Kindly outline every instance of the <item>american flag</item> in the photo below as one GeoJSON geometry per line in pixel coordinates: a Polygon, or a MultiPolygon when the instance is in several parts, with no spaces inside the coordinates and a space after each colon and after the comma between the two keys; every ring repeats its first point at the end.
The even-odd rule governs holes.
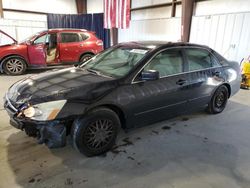
{"type": "Polygon", "coordinates": [[[118,28],[125,29],[129,27],[130,17],[130,0],[104,0],[104,28],[118,28]]]}

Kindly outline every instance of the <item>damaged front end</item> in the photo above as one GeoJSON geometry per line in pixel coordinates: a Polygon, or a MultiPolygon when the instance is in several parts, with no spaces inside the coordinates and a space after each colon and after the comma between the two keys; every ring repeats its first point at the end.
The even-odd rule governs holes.
{"type": "Polygon", "coordinates": [[[38,138],[38,144],[46,144],[50,148],[55,148],[62,147],[66,145],[66,133],[67,131],[66,126],[69,120],[65,120],[61,119],[59,120],[55,119],[57,115],[63,107],[67,100],[56,101],[43,103],[41,104],[33,105],[26,103],[18,107],[18,108],[12,104],[7,95],[5,97],[4,106],[10,117],[10,124],[16,128],[23,130],[29,136],[38,138]]]}
{"type": "Polygon", "coordinates": [[[97,100],[118,85],[114,83],[113,78],[100,76],[89,72],[81,68],[69,68],[55,71],[44,73],[20,80],[12,85],[7,92],[4,99],[4,106],[10,117],[10,122],[12,126],[25,131],[27,135],[37,137],[40,144],[45,143],[49,148],[61,147],[66,144],[66,137],[70,132],[72,123],[76,117],[83,116],[92,102],[97,100]]]}

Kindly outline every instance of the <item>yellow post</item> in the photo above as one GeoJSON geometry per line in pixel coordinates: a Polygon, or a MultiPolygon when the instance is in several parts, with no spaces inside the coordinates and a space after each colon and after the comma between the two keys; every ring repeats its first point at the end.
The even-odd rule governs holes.
{"type": "Polygon", "coordinates": [[[241,88],[250,89],[250,63],[249,59],[250,59],[249,57],[248,59],[243,61],[241,65],[241,66],[242,77],[241,88]]]}

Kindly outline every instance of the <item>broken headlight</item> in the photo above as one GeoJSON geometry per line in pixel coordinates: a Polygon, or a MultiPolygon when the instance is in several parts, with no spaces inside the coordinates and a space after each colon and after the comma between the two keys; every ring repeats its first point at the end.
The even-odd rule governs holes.
{"type": "Polygon", "coordinates": [[[30,105],[22,111],[22,115],[23,115],[28,118],[39,121],[44,121],[51,120],[55,119],[58,114],[61,110],[66,102],[66,100],[59,100],[57,101],[47,102],[34,105],[30,105]]]}

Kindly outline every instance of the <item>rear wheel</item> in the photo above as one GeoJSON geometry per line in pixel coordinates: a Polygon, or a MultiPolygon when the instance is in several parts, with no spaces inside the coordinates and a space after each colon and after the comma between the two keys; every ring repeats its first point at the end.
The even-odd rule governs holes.
{"type": "Polygon", "coordinates": [[[3,69],[6,74],[13,75],[19,75],[23,74],[26,70],[27,69],[27,65],[24,59],[18,56],[11,56],[9,57],[4,60],[3,61],[3,69]]]}
{"type": "Polygon", "coordinates": [[[83,63],[87,61],[93,57],[95,55],[91,54],[87,54],[83,55],[80,59],[80,63],[83,63]]]}
{"type": "Polygon", "coordinates": [[[111,149],[115,142],[120,125],[120,121],[116,113],[109,109],[105,108],[100,108],[92,111],[82,118],[75,120],[72,127],[71,134],[74,146],[78,151],[87,156],[92,156],[101,154],[111,149]]]}
{"type": "Polygon", "coordinates": [[[224,85],[223,85],[219,87],[215,92],[208,106],[208,112],[212,114],[216,114],[221,112],[225,109],[228,99],[229,95],[227,87],[224,85]]]}

